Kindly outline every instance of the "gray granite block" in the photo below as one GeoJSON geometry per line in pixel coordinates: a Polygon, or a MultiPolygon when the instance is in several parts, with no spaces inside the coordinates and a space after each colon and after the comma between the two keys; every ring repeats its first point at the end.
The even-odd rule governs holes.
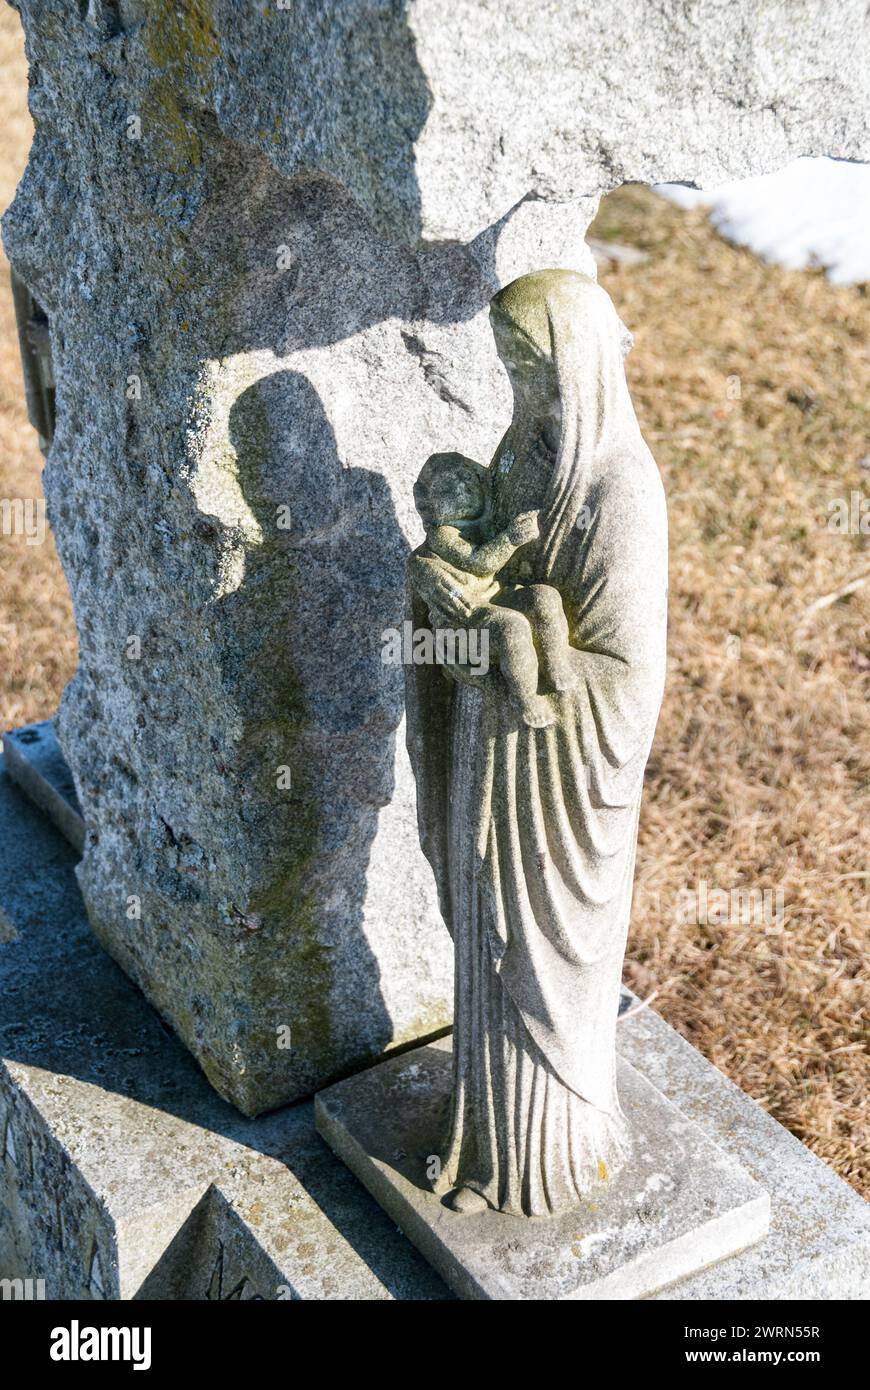
{"type": "Polygon", "coordinates": [[[11,781],[0,760],[0,906],[16,935],[0,933],[0,1278],[43,1278],[48,1299],[335,1299],[423,1299],[446,1296],[444,1286],[315,1134],[311,1104],[303,1103],[253,1121],[216,1096],[192,1058],[99,945],[89,929],[74,873],[74,850],[11,781]]]}
{"type": "Polygon", "coordinates": [[[8,773],[50,818],[74,848],[81,854],[85,841],[85,826],[76,794],[72,776],[58,744],[52,720],[45,720],[3,734],[3,752],[8,773]]]}
{"type": "Polygon", "coordinates": [[[318,1094],[314,1112],[319,1132],[461,1297],[490,1300],[624,1300],[644,1297],[759,1240],[769,1228],[769,1195],[733,1159],[716,1146],[632,1066],[621,1059],[618,1076],[622,1105],[633,1130],[632,1158],[614,1179],[607,1175],[578,1210],[557,1218],[528,1218],[490,1210],[472,1214],[455,1213],[432,1188],[430,1169],[446,1134],[452,1079],[452,1044],[446,1039],[389,1060],[318,1094]]]}
{"type": "Polygon", "coordinates": [[[593,267],[583,236],[602,194],[626,180],[715,182],[778,167],[799,153],[870,158],[864,2],[754,0],[531,4],[520,0],[304,0],[276,3],[15,0],[25,28],[37,136],[3,231],[9,261],[48,317],[58,421],[43,477],[48,514],[74,601],[80,665],[64,696],[57,727],[90,831],[78,873],[94,932],[194,1052],[215,1088],[250,1115],[308,1093],[350,1067],[437,1032],[450,1022],[451,952],[416,832],[414,789],[402,742],[402,671],[381,662],[381,634],[403,621],[405,558],[422,534],[410,500],[413,477],[437,440],[486,458],[507,424],[507,385],[487,336],[487,300],[515,276],[543,266],[593,267]],[[127,897],[140,898],[142,931],[129,927],[127,897]],[[276,1029],[292,1030],[293,1049],[275,1048],[276,1029]]]}

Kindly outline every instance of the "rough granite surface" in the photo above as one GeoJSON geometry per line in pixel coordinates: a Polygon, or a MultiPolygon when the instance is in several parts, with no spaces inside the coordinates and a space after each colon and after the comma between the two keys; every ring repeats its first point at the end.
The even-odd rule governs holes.
{"type": "Polygon", "coordinates": [[[316,1136],[310,1102],[248,1120],[214,1093],[190,1055],[92,937],[75,876],[75,853],[11,780],[0,762],[0,919],[14,928],[14,936],[0,932],[0,1278],[45,1279],[46,1298],[246,1300],[441,1298],[445,1287],[316,1136]]]}
{"type": "Polygon", "coordinates": [[[81,657],[57,725],[89,832],[79,876],[94,932],[184,1040],[220,1093],[251,1114],[279,1104],[398,1044],[436,1032],[449,1021],[451,952],[417,840],[412,785],[402,746],[402,670],[381,664],[381,632],[402,620],[404,558],[420,538],[410,484],[434,443],[487,458],[507,420],[507,390],[488,337],[484,308],[493,291],[516,275],[551,263],[593,269],[583,236],[601,194],[626,179],[712,181],[771,168],[801,153],[870,159],[866,5],[860,0],[830,6],[822,0],[620,0],[607,6],[498,0],[437,0],[297,0],[291,7],[226,0],[19,0],[30,64],[35,137],[26,173],[3,228],[10,259],[50,316],[58,423],[44,478],[50,518],[74,598],[81,657]]]}

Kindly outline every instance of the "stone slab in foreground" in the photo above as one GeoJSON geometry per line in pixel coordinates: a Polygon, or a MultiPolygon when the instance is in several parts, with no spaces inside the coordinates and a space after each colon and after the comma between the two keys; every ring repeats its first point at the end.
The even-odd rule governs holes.
{"type": "Polygon", "coordinates": [[[427,1181],[427,1167],[440,1150],[446,1128],[452,1080],[452,1043],[448,1038],[390,1060],[327,1089],[315,1099],[316,1124],[321,1134],[457,1293],[472,1300],[623,1300],[643,1298],[758,1241],[769,1229],[770,1197],[736,1160],[718,1148],[631,1065],[620,1058],[618,1076],[621,1100],[634,1135],[633,1157],[614,1180],[600,1184],[580,1208],[558,1219],[528,1219],[490,1210],[473,1215],[451,1211],[427,1181]]]}
{"type": "Polygon", "coordinates": [[[76,794],[72,776],[57,741],[52,720],[45,720],[7,732],[3,736],[3,750],[7,771],[38,807],[44,811],[74,848],[81,854],[85,841],[85,826],[76,794]]]}
{"type": "MultiPolygon", "coordinates": [[[[98,945],[89,930],[76,880],[74,851],[10,779],[0,761],[0,924],[0,1033],[0,1278],[45,1278],[48,1299],[430,1299],[450,1296],[446,1286],[315,1131],[312,1107],[305,1102],[252,1121],[216,1096],[192,1058],[98,945]]],[[[649,1009],[623,1020],[617,1031],[619,1051],[724,1151],[735,1156],[771,1195],[771,1231],[751,1247],[652,1296],[661,1299],[856,1298],[870,1296],[870,1205],[649,1009]]]]}
{"type": "Polygon", "coordinates": [[[90,933],[75,875],[76,853],[11,780],[0,760],[0,909],[10,929],[0,932],[0,1278],[44,1279],[47,1299],[425,1299],[445,1296],[444,1286],[316,1136],[310,1104],[300,1104],[255,1120],[246,1119],[215,1094],[193,1059],[90,933]]]}

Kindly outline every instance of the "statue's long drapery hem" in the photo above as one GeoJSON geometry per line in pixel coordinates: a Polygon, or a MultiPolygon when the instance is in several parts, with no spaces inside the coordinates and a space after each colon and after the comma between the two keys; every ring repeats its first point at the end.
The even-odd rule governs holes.
{"type": "Polygon", "coordinates": [[[611,859],[615,894],[604,880],[612,930],[583,945],[536,932],[536,913],[554,926],[566,907],[566,893],[579,893],[582,868],[571,851],[577,823],[584,815],[584,797],[601,801],[602,789],[587,785],[570,716],[578,697],[560,696],[565,717],[550,730],[528,730],[484,691],[459,684],[454,697],[451,745],[452,795],[448,813],[449,887],[456,932],[455,1080],[449,1140],[443,1154],[444,1174],[452,1185],[473,1188],[498,1210],[527,1215],[552,1215],[576,1206],[593,1187],[618,1172],[630,1145],[616,1095],[612,1040],[617,1011],[620,969],[631,890],[633,843],[625,844],[624,820],[636,816],[636,807],[617,805],[598,809],[617,817],[619,833],[614,845],[598,844],[602,861],[611,859]],[[530,998],[528,961],[514,962],[510,942],[535,940],[540,959],[533,979],[541,997],[530,998]]]}
{"type": "MultiPolygon", "coordinates": [[[[554,1215],[577,1206],[596,1184],[611,1180],[628,1154],[629,1138],[610,1072],[596,1076],[598,1105],[564,1083],[536,1042],[502,978],[500,967],[505,958],[504,941],[492,937],[493,901],[486,858],[481,859],[469,826],[467,801],[487,807],[500,792],[491,786],[489,798],[481,797],[467,776],[472,750],[486,747],[484,694],[461,686],[456,695],[453,747],[455,799],[450,814],[451,896],[462,927],[456,938],[456,1024],[453,1038],[455,1079],[449,1138],[444,1151],[442,1185],[472,1187],[494,1208],[517,1215],[554,1215]]],[[[589,998],[611,999],[612,1009],[581,1012],[584,1046],[608,1054],[608,1033],[616,1024],[621,952],[608,952],[585,982],[589,998]]],[[[519,730],[501,735],[515,745],[511,765],[533,767],[543,747],[559,745],[558,731],[519,730]]],[[[537,858],[550,852],[538,844],[533,851],[537,858]]],[[[630,895],[630,872],[625,887],[630,895]]]]}

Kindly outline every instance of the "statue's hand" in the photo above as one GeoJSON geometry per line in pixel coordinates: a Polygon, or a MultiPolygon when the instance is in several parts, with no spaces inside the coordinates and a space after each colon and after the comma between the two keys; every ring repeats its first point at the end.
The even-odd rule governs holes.
{"type": "Polygon", "coordinates": [[[474,606],[468,599],[456,580],[445,574],[435,574],[431,584],[431,599],[438,611],[448,620],[461,623],[465,621],[471,616],[474,606]]]}
{"type": "Polygon", "coordinates": [[[509,539],[515,546],[519,546],[539,538],[540,533],[539,512],[535,511],[529,511],[518,515],[511,523],[508,529],[509,539]]]}
{"type": "Polygon", "coordinates": [[[410,558],[408,565],[409,580],[417,593],[430,610],[435,610],[443,620],[463,623],[470,615],[475,605],[470,602],[460,583],[452,573],[437,560],[427,556],[421,556],[415,553],[410,558]]]}

